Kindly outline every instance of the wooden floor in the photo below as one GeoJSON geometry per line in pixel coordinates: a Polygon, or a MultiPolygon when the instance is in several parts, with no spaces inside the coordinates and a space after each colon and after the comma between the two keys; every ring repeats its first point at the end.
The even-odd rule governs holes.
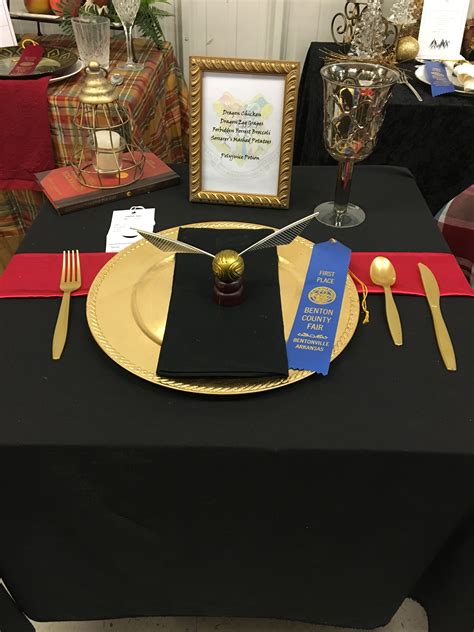
{"type": "Polygon", "coordinates": [[[22,235],[10,236],[7,237],[0,235],[0,275],[2,274],[6,266],[13,255],[16,251],[24,236],[23,233],[22,235]]]}

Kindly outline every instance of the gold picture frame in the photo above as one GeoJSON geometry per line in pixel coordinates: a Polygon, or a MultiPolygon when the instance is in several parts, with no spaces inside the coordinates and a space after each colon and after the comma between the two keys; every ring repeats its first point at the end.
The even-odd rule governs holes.
{"type": "Polygon", "coordinates": [[[200,202],[283,208],[288,208],[289,204],[300,64],[296,61],[280,61],[192,56],[190,63],[190,202],[200,202]],[[222,149],[229,140],[237,153],[228,153],[222,149]],[[235,98],[228,86],[238,88],[240,97],[235,98]],[[263,90],[274,97],[274,103],[267,100],[263,90]],[[237,115],[256,120],[235,119],[237,115]],[[220,116],[217,126],[212,124],[220,116]],[[227,189],[226,178],[230,181],[227,189]],[[245,128],[239,130],[239,124],[245,128]],[[231,117],[232,125],[227,117],[231,117]]]}

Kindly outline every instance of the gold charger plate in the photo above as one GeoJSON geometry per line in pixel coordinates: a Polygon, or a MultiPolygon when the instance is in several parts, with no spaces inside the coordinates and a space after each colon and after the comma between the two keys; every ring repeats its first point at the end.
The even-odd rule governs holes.
{"type": "MultiPolygon", "coordinates": [[[[159,385],[183,391],[209,395],[235,395],[255,393],[286,386],[312,375],[312,371],[290,370],[287,378],[204,378],[174,379],[157,376],[156,369],[165,328],[172,287],[174,268],[174,256],[160,251],[144,240],[140,240],[118,253],[104,266],[95,279],[89,291],[86,308],[88,324],[94,338],[103,351],[118,364],[133,374],[159,385]]],[[[290,245],[278,247],[280,287],[285,338],[289,336],[304,283],[313,243],[298,236],[290,245]]],[[[357,290],[350,276],[348,275],[332,356],[332,360],[342,352],[349,342],[357,326],[359,317],[359,300],[357,290]]],[[[260,229],[269,227],[256,224],[236,222],[205,222],[185,225],[194,228],[232,229],[260,229]]],[[[176,238],[179,227],[160,231],[165,236],[176,238]]]]}

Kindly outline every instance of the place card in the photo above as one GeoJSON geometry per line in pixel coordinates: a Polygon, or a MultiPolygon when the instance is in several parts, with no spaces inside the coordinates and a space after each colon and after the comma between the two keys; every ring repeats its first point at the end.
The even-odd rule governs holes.
{"type": "Polygon", "coordinates": [[[314,245],[299,305],[287,344],[288,367],[297,370],[310,370],[324,375],[328,374],[346,283],[347,273],[352,250],[333,239],[326,242],[314,245]]]}
{"type": "Polygon", "coordinates": [[[424,0],[424,4],[418,40],[421,47],[417,58],[431,60],[454,60],[459,59],[470,0],[424,0]]]}
{"type": "Polygon", "coordinates": [[[106,252],[118,252],[142,238],[137,232],[136,229],[152,232],[155,224],[155,208],[145,208],[142,206],[133,206],[129,209],[121,210],[117,210],[113,212],[111,224],[106,239],[106,252]]]}

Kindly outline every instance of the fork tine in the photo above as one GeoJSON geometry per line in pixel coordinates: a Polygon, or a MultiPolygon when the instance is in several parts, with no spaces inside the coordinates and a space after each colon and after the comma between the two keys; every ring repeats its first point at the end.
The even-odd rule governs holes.
{"type": "Polygon", "coordinates": [[[67,253],[67,266],[66,279],[68,283],[71,281],[71,251],[68,250],[67,253]]]}
{"type": "Polygon", "coordinates": [[[66,251],[63,251],[62,270],[61,274],[61,278],[60,282],[62,285],[65,281],[66,277],[66,251]]]}
{"type": "Polygon", "coordinates": [[[74,282],[76,277],[75,274],[75,267],[76,269],[75,260],[75,253],[74,251],[70,251],[71,259],[71,274],[70,281],[73,282],[74,282]]]}
{"type": "Polygon", "coordinates": [[[76,250],[76,281],[79,283],[81,283],[81,272],[80,261],[79,252],[80,251],[76,250]]]}

